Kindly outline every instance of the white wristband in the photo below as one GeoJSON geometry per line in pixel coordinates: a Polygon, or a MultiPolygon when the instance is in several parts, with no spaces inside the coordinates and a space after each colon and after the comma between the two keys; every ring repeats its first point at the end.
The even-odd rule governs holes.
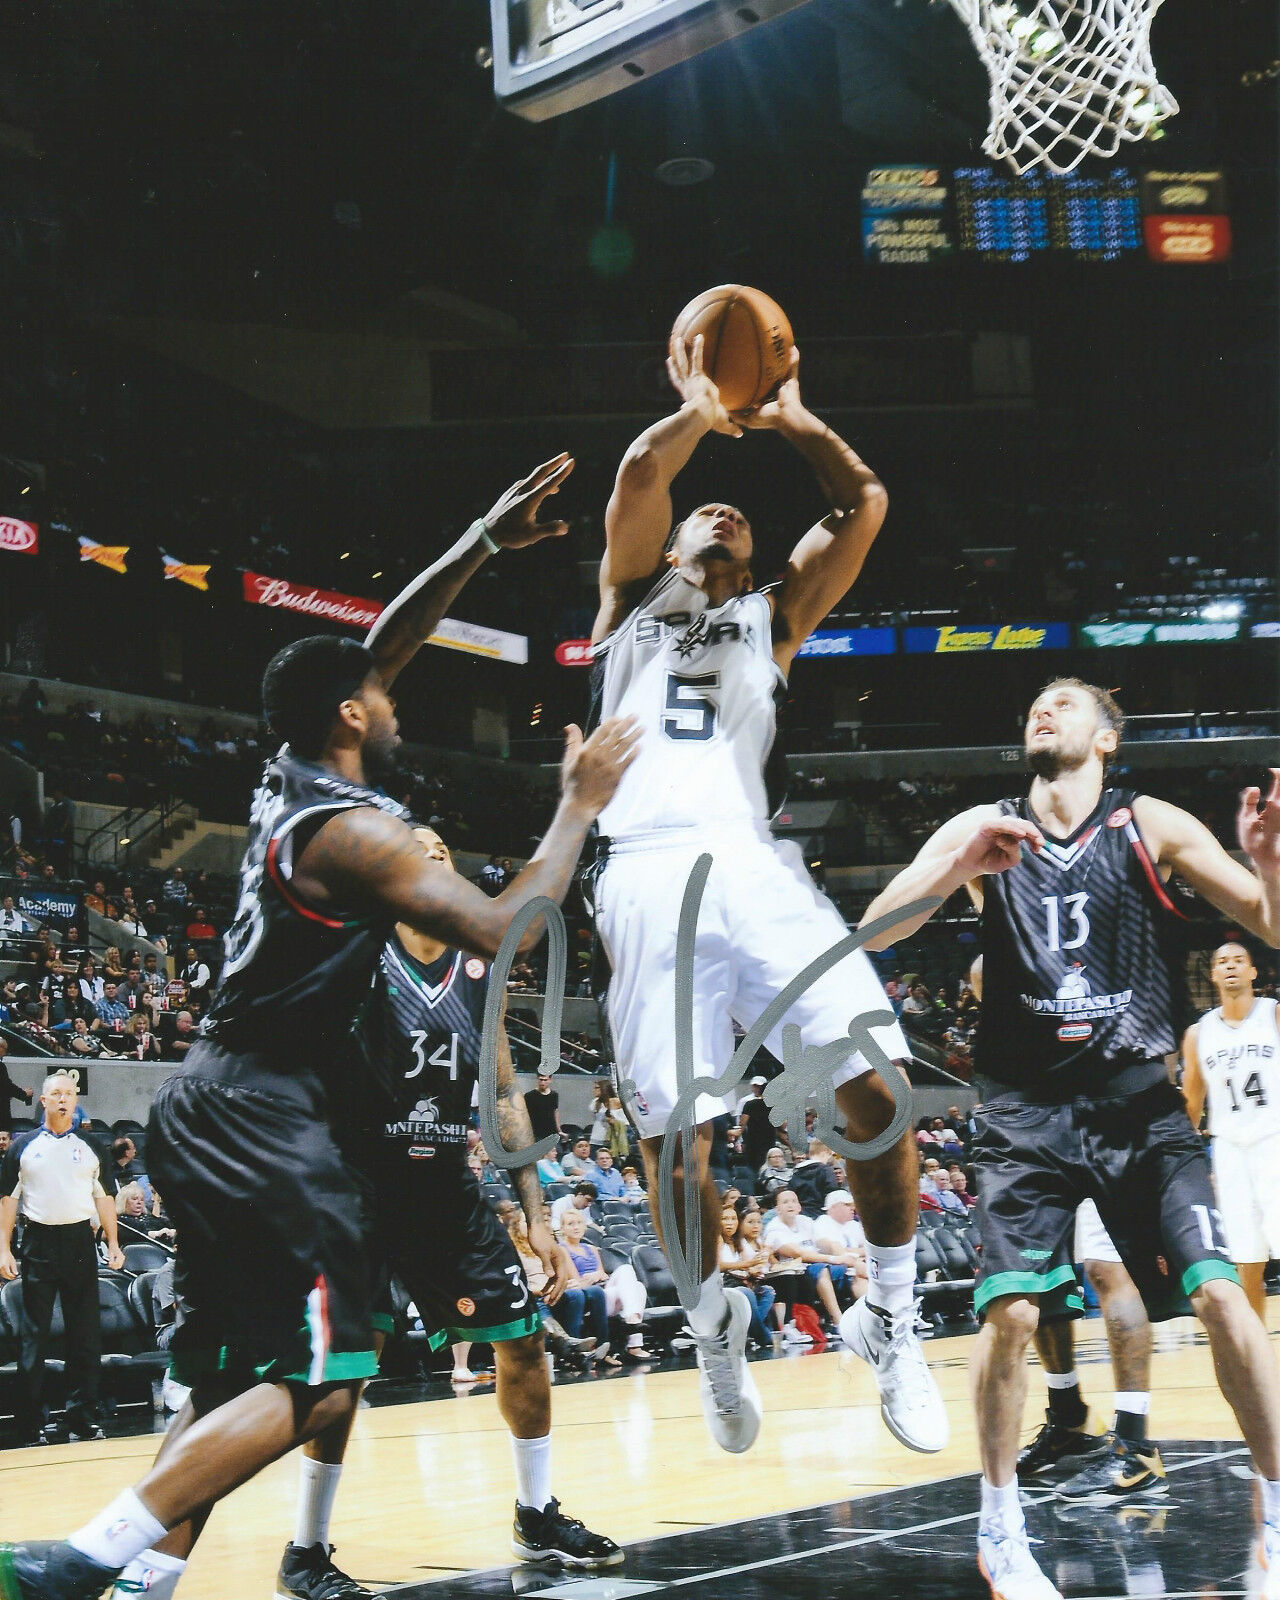
{"type": "Polygon", "coordinates": [[[477,534],[484,545],[491,554],[498,554],[501,548],[491,537],[486,523],[483,518],[478,518],[471,526],[468,531],[477,534]]]}

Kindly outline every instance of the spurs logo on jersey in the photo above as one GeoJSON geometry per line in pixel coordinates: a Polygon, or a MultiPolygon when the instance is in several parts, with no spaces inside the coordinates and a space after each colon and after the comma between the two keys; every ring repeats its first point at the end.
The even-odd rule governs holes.
{"type": "Polygon", "coordinates": [[[710,609],[704,592],[673,570],[662,576],[638,609],[594,649],[592,723],[613,716],[636,715],[645,734],[635,761],[599,820],[600,832],[615,839],[659,830],[696,828],[746,821],[765,824],[771,811],[764,769],[776,742],[776,699],[786,684],[772,657],[770,604],[764,593],[747,592],[710,609]]]}
{"type": "MultiPolygon", "coordinates": [[[[983,879],[984,1000],[975,1051],[975,1070],[1002,1084],[1042,1088],[1079,1084],[1085,1093],[1131,1064],[1155,1059],[1174,1050],[1183,1006],[1178,918],[1132,820],[1132,792],[1107,790],[1089,818],[1066,841],[1048,838],[1040,855],[1024,848],[1019,863],[1007,872],[983,879]]],[[[1025,799],[1001,801],[1001,813],[1035,821],[1025,799]]]]}
{"type": "Polygon", "coordinates": [[[1257,997],[1246,1017],[1237,1023],[1226,1022],[1217,1008],[1202,1015],[1196,1027],[1196,1047],[1207,1094],[1210,1134],[1232,1144],[1249,1144],[1280,1133],[1280,1031],[1275,1000],[1257,997]]]}

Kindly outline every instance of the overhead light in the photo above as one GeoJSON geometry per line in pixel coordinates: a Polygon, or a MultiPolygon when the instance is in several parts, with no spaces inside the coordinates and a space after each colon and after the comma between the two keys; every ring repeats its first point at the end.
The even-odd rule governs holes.
{"type": "Polygon", "coordinates": [[[655,168],[654,175],[663,184],[673,187],[689,187],[708,181],[715,173],[715,164],[706,158],[694,156],[673,157],[662,162],[655,168]]]}
{"type": "Polygon", "coordinates": [[[1063,42],[1063,36],[1052,28],[1046,28],[1039,32],[1030,40],[1029,49],[1033,55],[1047,55],[1060,46],[1063,42]]]}
{"type": "Polygon", "coordinates": [[[350,555],[350,551],[341,553],[339,559],[344,560],[348,559],[350,555]]]}
{"type": "Polygon", "coordinates": [[[128,837],[121,837],[118,842],[119,846],[123,847],[127,846],[131,843],[131,839],[128,837]]]}
{"type": "Polygon", "coordinates": [[[30,484],[22,488],[20,492],[21,495],[25,495],[30,492],[30,484]]]}
{"type": "Polygon", "coordinates": [[[383,574],[381,570],[373,572],[370,578],[377,579],[383,576],[383,574]]]}
{"type": "Polygon", "coordinates": [[[1232,602],[1215,602],[1203,607],[1200,613],[1201,617],[1206,620],[1228,620],[1237,619],[1243,614],[1243,606],[1240,601],[1232,602]]]}

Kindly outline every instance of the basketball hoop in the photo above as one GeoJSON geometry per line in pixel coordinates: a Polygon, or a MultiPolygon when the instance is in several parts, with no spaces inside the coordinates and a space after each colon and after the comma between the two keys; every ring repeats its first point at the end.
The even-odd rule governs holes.
{"type": "Polygon", "coordinates": [[[1150,24],[1162,0],[949,0],[966,25],[988,72],[990,121],[983,147],[991,157],[1006,160],[1020,173],[1042,163],[1057,174],[1071,171],[1087,156],[1114,157],[1122,141],[1142,140],[1179,109],[1176,100],[1158,81],[1150,49],[1150,24]]]}

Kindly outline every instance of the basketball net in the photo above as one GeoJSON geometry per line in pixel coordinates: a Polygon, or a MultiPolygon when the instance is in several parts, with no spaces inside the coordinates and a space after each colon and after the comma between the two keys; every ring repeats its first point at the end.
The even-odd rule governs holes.
{"type": "Polygon", "coordinates": [[[966,25],[988,72],[990,121],[983,147],[991,157],[1007,160],[1018,173],[1042,164],[1058,174],[1070,171],[1087,156],[1114,157],[1122,141],[1142,140],[1179,109],[1176,100],[1158,81],[1150,49],[1150,24],[1162,0],[949,0],[966,25]]]}

